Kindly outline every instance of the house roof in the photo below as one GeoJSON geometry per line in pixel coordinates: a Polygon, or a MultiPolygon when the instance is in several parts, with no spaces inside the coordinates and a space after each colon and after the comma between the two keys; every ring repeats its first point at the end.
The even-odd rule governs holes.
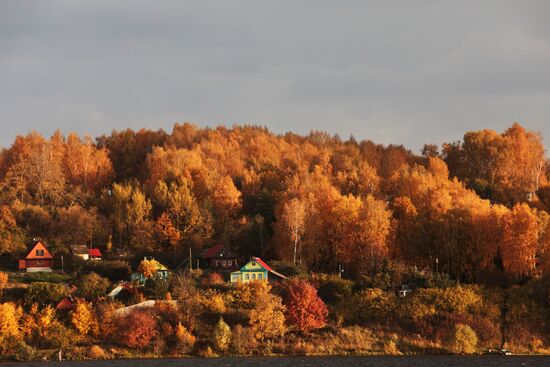
{"type": "Polygon", "coordinates": [[[122,282],[113,289],[107,296],[110,297],[116,297],[121,291],[125,290],[133,294],[137,293],[136,292],[135,288],[125,282],[122,282]]]}
{"type": "Polygon", "coordinates": [[[88,250],[88,252],[89,256],[96,257],[101,257],[102,255],[100,249],[96,248],[92,248],[88,250]]]}
{"type": "Polygon", "coordinates": [[[149,261],[154,265],[157,271],[161,271],[166,270],[166,271],[169,269],[162,264],[156,260],[154,259],[150,259],[149,261]]]}
{"type": "Polygon", "coordinates": [[[73,307],[73,302],[67,298],[63,298],[58,304],[56,307],[56,309],[60,311],[71,310],[73,307]]]}
{"type": "Polygon", "coordinates": [[[69,246],[72,253],[76,255],[86,255],[88,254],[88,250],[87,246],[83,245],[72,245],[70,246],[69,246]]]}
{"type": "Polygon", "coordinates": [[[258,257],[252,257],[253,260],[257,262],[268,271],[272,271],[274,270],[261,259],[258,257]]]}
{"type": "Polygon", "coordinates": [[[226,249],[224,244],[218,244],[210,248],[206,249],[201,253],[201,257],[206,258],[218,258],[216,257],[225,258],[234,258],[235,256],[230,250],[226,249]]]}
{"type": "Polygon", "coordinates": [[[50,252],[46,249],[45,245],[40,241],[38,241],[32,248],[28,254],[25,259],[53,259],[53,257],[50,252]],[[39,256],[40,255],[36,255],[36,250],[44,250],[44,254],[39,256]]]}

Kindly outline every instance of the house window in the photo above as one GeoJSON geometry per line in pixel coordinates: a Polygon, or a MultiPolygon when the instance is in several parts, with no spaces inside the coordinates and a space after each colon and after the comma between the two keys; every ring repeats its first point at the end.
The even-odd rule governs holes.
{"type": "Polygon", "coordinates": [[[44,256],[44,250],[42,249],[40,250],[36,250],[36,256],[44,256]]]}
{"type": "Polygon", "coordinates": [[[262,274],[258,274],[258,279],[262,279],[262,274]]]}
{"type": "Polygon", "coordinates": [[[256,279],[256,274],[252,274],[252,279],[256,279]]]}
{"type": "Polygon", "coordinates": [[[250,278],[249,274],[246,274],[245,277],[246,280],[249,280],[250,278]]]}
{"type": "Polygon", "coordinates": [[[220,263],[219,260],[216,260],[215,265],[218,266],[219,266],[220,263]]]}
{"type": "Polygon", "coordinates": [[[230,260],[228,260],[227,264],[229,265],[227,266],[232,266],[232,261],[230,260]]]}
{"type": "Polygon", "coordinates": [[[224,259],[222,262],[222,266],[226,266],[226,262],[224,259]]]}

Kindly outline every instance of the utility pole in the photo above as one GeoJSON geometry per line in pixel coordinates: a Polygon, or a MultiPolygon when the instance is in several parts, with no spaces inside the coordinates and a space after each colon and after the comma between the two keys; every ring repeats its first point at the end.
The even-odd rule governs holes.
{"type": "Polygon", "coordinates": [[[189,251],[189,270],[191,271],[193,270],[192,265],[192,250],[190,246],[189,251]]]}
{"type": "Polygon", "coordinates": [[[63,255],[61,255],[61,260],[62,272],[60,273],[64,274],[64,262],[63,255]]]}

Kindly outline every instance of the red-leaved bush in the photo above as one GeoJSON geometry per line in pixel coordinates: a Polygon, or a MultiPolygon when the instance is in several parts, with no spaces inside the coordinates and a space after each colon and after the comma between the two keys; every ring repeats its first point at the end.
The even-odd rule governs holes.
{"type": "Polygon", "coordinates": [[[117,330],[118,342],[129,347],[142,350],[146,349],[154,338],[158,335],[157,322],[152,312],[148,311],[139,310],[133,312],[126,316],[122,317],[117,320],[117,330]]]}
{"type": "Polygon", "coordinates": [[[327,307],[317,294],[317,290],[307,281],[299,279],[294,279],[285,283],[284,290],[284,303],[286,306],[286,318],[288,323],[296,327],[296,329],[303,332],[307,332],[324,327],[326,324],[326,319],[328,315],[327,307]]]}

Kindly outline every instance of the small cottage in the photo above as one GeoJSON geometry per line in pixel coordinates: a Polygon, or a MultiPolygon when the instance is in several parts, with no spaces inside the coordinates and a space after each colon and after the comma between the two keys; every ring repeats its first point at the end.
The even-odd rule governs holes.
{"type": "Polygon", "coordinates": [[[89,259],[92,260],[101,260],[102,256],[100,249],[96,248],[89,248],[88,251],[89,259]]]}
{"type": "Polygon", "coordinates": [[[70,248],[71,252],[74,256],[79,257],[84,260],[100,260],[102,255],[100,250],[97,248],[88,248],[87,246],[83,245],[71,245],[70,248]]]}
{"type": "Polygon", "coordinates": [[[35,244],[25,258],[26,259],[20,259],[18,266],[19,270],[29,272],[51,272],[53,265],[53,257],[42,242],[38,240],[35,244]]]}
{"type": "Polygon", "coordinates": [[[71,245],[69,247],[73,256],[78,257],[84,260],[88,260],[89,256],[88,247],[84,245],[71,245]]]}
{"type": "Polygon", "coordinates": [[[254,280],[264,281],[268,282],[269,278],[270,273],[274,279],[287,279],[287,277],[275,271],[268,265],[264,261],[257,257],[252,257],[252,259],[248,262],[239,270],[231,273],[230,282],[233,283],[247,283],[254,280]]]}
{"type": "Polygon", "coordinates": [[[205,266],[214,270],[219,271],[230,271],[238,269],[238,264],[236,255],[222,244],[219,244],[211,248],[206,249],[201,253],[201,257],[203,260],[205,266]]]}
{"type": "Polygon", "coordinates": [[[134,298],[138,292],[137,289],[132,286],[132,284],[125,282],[120,282],[113,290],[107,294],[107,298],[111,300],[117,300],[122,302],[127,303],[134,298]]]}
{"type": "MultiPolygon", "coordinates": [[[[148,265],[154,269],[154,277],[156,277],[164,280],[168,280],[169,270],[168,268],[156,260],[152,257],[148,258],[144,258],[144,261],[148,261],[148,265]]],[[[139,271],[131,274],[131,282],[137,281],[141,284],[145,284],[146,276],[141,272],[139,271]]]]}

